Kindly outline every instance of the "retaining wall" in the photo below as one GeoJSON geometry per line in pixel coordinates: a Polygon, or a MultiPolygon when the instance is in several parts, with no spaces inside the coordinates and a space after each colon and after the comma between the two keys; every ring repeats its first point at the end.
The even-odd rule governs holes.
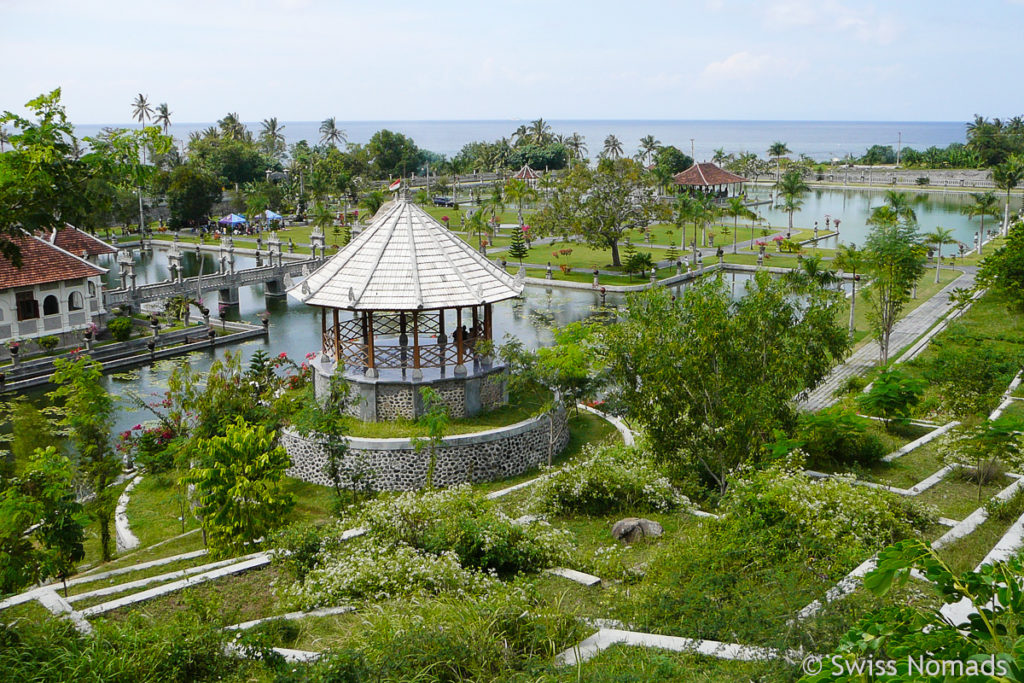
{"type": "MultiPolygon", "coordinates": [[[[552,455],[561,452],[569,441],[567,414],[563,407],[555,411],[502,428],[447,437],[437,450],[432,482],[434,486],[451,486],[467,482],[476,483],[497,480],[517,475],[548,462],[550,438],[552,455]]],[[[375,490],[414,490],[426,486],[431,457],[430,447],[426,446],[417,451],[410,438],[376,439],[347,437],[348,449],[341,464],[343,486],[354,487],[356,477],[360,484],[375,490]]],[[[288,476],[312,483],[329,486],[333,484],[326,470],[327,458],[322,440],[303,436],[289,429],[283,429],[280,438],[292,461],[288,476]]]]}

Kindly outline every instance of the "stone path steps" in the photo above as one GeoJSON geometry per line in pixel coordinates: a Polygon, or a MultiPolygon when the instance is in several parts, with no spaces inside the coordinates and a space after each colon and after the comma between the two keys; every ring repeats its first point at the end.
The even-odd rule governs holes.
{"type": "Polygon", "coordinates": [[[126,511],[131,492],[138,483],[144,478],[140,475],[136,475],[129,482],[118,499],[115,509],[115,538],[117,551],[121,552],[134,549],[140,544],[139,540],[131,530],[126,511]]]}
{"type": "MultiPolygon", "coordinates": [[[[950,311],[953,290],[973,287],[975,277],[973,272],[967,272],[947,285],[935,295],[912,311],[904,318],[897,322],[890,337],[890,351],[895,352],[912,343],[950,311]]],[[[876,365],[879,355],[879,345],[872,341],[855,351],[845,363],[834,368],[824,382],[799,402],[801,408],[808,411],[816,411],[834,404],[838,399],[832,395],[850,377],[864,374],[876,365]]]]}

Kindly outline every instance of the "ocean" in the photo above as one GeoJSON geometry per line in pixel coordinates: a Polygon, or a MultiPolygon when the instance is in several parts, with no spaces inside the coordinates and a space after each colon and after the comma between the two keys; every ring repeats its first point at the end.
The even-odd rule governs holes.
{"type": "MultiPolygon", "coordinates": [[[[664,145],[674,145],[689,155],[691,148],[697,161],[710,160],[719,147],[729,153],[752,152],[766,157],[767,148],[775,141],[785,142],[794,155],[804,154],[820,162],[843,158],[848,154],[860,157],[871,145],[899,145],[922,150],[933,145],[942,147],[955,142],[965,143],[966,124],[961,122],[765,121],[602,120],[548,120],[553,132],[568,135],[576,132],[584,136],[590,157],[597,157],[608,134],[616,134],[628,154],[635,153],[642,137],[652,135],[664,145]]],[[[450,157],[455,156],[466,143],[510,137],[517,127],[530,122],[515,120],[489,120],[485,121],[365,121],[337,122],[351,143],[366,143],[376,131],[384,128],[407,135],[421,148],[450,157]]],[[[304,139],[313,144],[319,141],[319,121],[285,121],[283,132],[289,145],[304,139]]],[[[190,132],[207,128],[214,122],[174,123],[169,132],[177,141],[187,141],[190,132]]],[[[76,125],[76,133],[81,136],[96,135],[104,125],[76,125]]],[[[246,126],[256,134],[260,129],[259,122],[247,122],[246,126]]],[[[138,124],[108,124],[127,127],[138,124]]]]}

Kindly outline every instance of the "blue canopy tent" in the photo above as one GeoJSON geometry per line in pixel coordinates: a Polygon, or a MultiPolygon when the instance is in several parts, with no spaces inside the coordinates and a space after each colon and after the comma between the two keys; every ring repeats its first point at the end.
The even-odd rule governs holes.
{"type": "Polygon", "coordinates": [[[233,213],[224,217],[218,221],[218,224],[223,225],[230,225],[232,226],[246,224],[247,222],[246,217],[233,213]]]}
{"type": "Polygon", "coordinates": [[[267,209],[264,213],[265,218],[269,221],[279,220],[283,220],[283,216],[274,212],[274,211],[267,209]]]}

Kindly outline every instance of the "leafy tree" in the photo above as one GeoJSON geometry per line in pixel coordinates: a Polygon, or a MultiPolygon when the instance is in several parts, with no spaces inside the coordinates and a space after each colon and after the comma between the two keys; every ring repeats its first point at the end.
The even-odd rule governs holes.
{"type": "Polygon", "coordinates": [[[295,498],[284,490],[283,479],[290,462],[284,447],[274,445],[275,433],[262,425],[252,425],[239,417],[226,427],[224,435],[195,442],[195,464],[184,476],[185,482],[195,485],[199,504],[198,511],[213,554],[223,556],[243,551],[248,543],[254,544],[261,538],[266,539],[271,531],[282,523],[286,514],[294,506],[295,498]]]}
{"type": "Polygon", "coordinates": [[[52,380],[58,387],[49,394],[51,398],[64,405],[60,422],[66,429],[77,455],[79,470],[85,474],[96,498],[92,504],[92,515],[99,525],[103,561],[111,560],[113,549],[110,525],[114,510],[115,500],[111,486],[122,466],[111,447],[110,440],[113,424],[113,399],[102,386],[102,365],[87,356],[69,359],[57,358],[53,360],[55,370],[52,380]]]}
{"type": "Polygon", "coordinates": [[[809,190],[799,171],[793,170],[786,173],[776,184],[776,190],[783,201],[781,208],[788,213],[788,227],[791,232],[793,228],[793,214],[801,209],[803,205],[802,197],[809,190]]]}
{"type": "Polygon", "coordinates": [[[924,273],[926,253],[913,224],[901,222],[893,209],[885,206],[876,208],[868,222],[873,225],[865,244],[865,253],[868,269],[873,281],[865,296],[868,301],[872,328],[880,350],[880,363],[888,363],[890,335],[894,326],[911,296],[912,289],[924,273]]]}
{"type": "Polygon", "coordinates": [[[216,178],[204,170],[183,164],[172,171],[167,192],[167,200],[170,213],[169,226],[175,229],[197,226],[208,216],[214,204],[221,196],[221,185],[216,178]]]}
{"type": "Polygon", "coordinates": [[[357,495],[365,489],[368,483],[365,470],[360,463],[347,462],[348,447],[346,423],[341,417],[350,398],[349,384],[339,372],[331,376],[328,395],[321,401],[315,397],[311,386],[307,387],[300,409],[291,417],[291,424],[300,434],[318,439],[323,445],[327,460],[325,470],[331,480],[339,510],[344,498],[344,484],[349,483],[357,495]]]}
{"type": "Polygon", "coordinates": [[[536,200],[537,194],[535,190],[524,180],[513,178],[506,182],[503,192],[504,199],[515,204],[517,208],[517,213],[519,224],[522,225],[524,221],[523,216],[523,207],[525,203],[532,200],[536,200]]]}
{"type": "Polygon", "coordinates": [[[0,156],[0,254],[20,267],[20,251],[13,239],[20,239],[23,230],[31,233],[50,230],[65,224],[85,225],[97,209],[96,201],[105,202],[110,195],[105,189],[110,183],[104,166],[94,152],[82,155],[77,152],[78,142],[61,102],[60,88],[31,100],[24,105],[32,112],[32,120],[6,111],[0,117],[0,126],[10,123],[15,131],[8,136],[12,148],[0,156]]]}
{"type": "Polygon", "coordinates": [[[386,129],[382,129],[374,134],[366,145],[366,151],[371,161],[371,170],[375,177],[380,178],[388,177],[393,175],[404,176],[414,172],[419,172],[422,162],[420,150],[411,139],[401,134],[386,129]]]}
{"type": "Polygon", "coordinates": [[[812,255],[801,260],[797,267],[788,271],[784,277],[797,292],[804,292],[816,288],[832,288],[839,283],[839,279],[835,272],[823,265],[823,261],[821,255],[812,255]]]}
{"type": "MultiPolygon", "coordinates": [[[[955,624],[927,600],[921,602],[928,607],[916,607],[902,604],[888,605],[870,612],[844,635],[835,651],[835,657],[844,665],[871,661],[894,661],[895,675],[885,679],[902,681],[921,680],[920,674],[909,669],[911,661],[963,662],[965,677],[957,676],[955,680],[1018,680],[1024,671],[1024,659],[1020,656],[1021,639],[1024,635],[1024,598],[1021,587],[1024,576],[1024,561],[1018,556],[959,574],[954,573],[940,553],[923,540],[914,539],[902,541],[881,551],[875,569],[864,577],[864,586],[876,596],[885,597],[892,589],[906,586],[913,569],[928,578],[927,584],[944,607],[966,602],[972,610],[967,623],[955,624]]],[[[862,680],[860,676],[837,678],[833,667],[827,664],[819,675],[806,675],[801,681],[811,683],[841,680],[862,680]]],[[[823,660],[827,663],[834,661],[830,655],[823,660]]]]}
{"type": "Polygon", "coordinates": [[[1024,223],[1018,222],[1010,230],[1006,242],[983,260],[978,275],[978,283],[999,292],[1009,299],[1011,306],[1024,309],[1024,223]]]}
{"type": "Polygon", "coordinates": [[[636,162],[629,159],[612,160],[603,158],[594,169],[580,164],[560,178],[548,205],[539,212],[535,221],[540,231],[552,234],[566,228],[579,235],[592,246],[611,249],[613,266],[621,266],[618,243],[628,230],[646,226],[659,211],[649,179],[636,162]]]}
{"type": "Polygon", "coordinates": [[[40,523],[35,535],[48,552],[43,573],[61,578],[67,596],[66,578],[73,573],[76,564],[84,559],[84,525],[87,520],[81,504],[77,501],[73,484],[73,472],[70,460],[57,452],[56,448],[52,446],[43,449],[37,449],[27,468],[25,476],[28,490],[41,504],[40,523]]]}
{"type": "Polygon", "coordinates": [[[360,206],[368,210],[370,216],[374,216],[387,201],[387,198],[382,190],[375,190],[364,195],[360,201],[360,206]]]}
{"type": "Polygon", "coordinates": [[[424,409],[424,413],[416,421],[427,429],[428,437],[424,439],[418,438],[413,439],[413,446],[418,452],[424,448],[429,448],[429,460],[424,487],[428,489],[433,488],[433,481],[436,468],[438,449],[443,445],[443,441],[451,422],[449,407],[438,392],[429,386],[420,387],[420,394],[424,409]]]}
{"type": "Polygon", "coordinates": [[[654,449],[679,473],[697,474],[721,493],[727,489],[729,472],[739,464],[757,457],[760,447],[773,439],[773,429],[789,428],[796,418],[791,399],[798,392],[811,390],[824,378],[832,365],[848,353],[849,337],[836,320],[836,310],[842,300],[836,291],[817,290],[798,300],[791,296],[788,286],[759,271],[749,285],[746,296],[734,303],[726,286],[718,279],[692,286],[677,299],[661,289],[630,296],[627,309],[617,324],[602,329],[599,351],[607,361],[612,385],[609,400],[624,414],[644,427],[654,449]]]}
{"type": "Polygon", "coordinates": [[[637,274],[642,276],[654,267],[654,262],[651,253],[638,251],[630,243],[627,247],[627,255],[624,267],[628,275],[637,274]]]}
{"type": "Polygon", "coordinates": [[[528,254],[528,249],[526,245],[522,230],[518,225],[512,231],[510,245],[508,249],[508,254],[513,258],[518,259],[521,265],[523,260],[528,254]]]}
{"type": "Polygon", "coordinates": [[[1016,469],[1024,464],[1024,441],[1021,436],[1024,425],[1019,418],[1003,416],[995,420],[987,420],[981,424],[973,427],[961,427],[946,440],[941,449],[944,453],[946,462],[962,466],[971,466],[974,470],[974,477],[978,485],[978,502],[982,501],[983,485],[992,479],[992,474],[999,471],[998,466],[1008,466],[1016,469]]]}
{"type": "Polygon", "coordinates": [[[896,422],[905,422],[909,417],[911,409],[920,402],[926,384],[924,380],[908,376],[898,368],[889,368],[881,373],[874,381],[869,391],[858,396],[856,400],[859,407],[866,412],[885,418],[887,427],[896,422]]]}
{"type": "Polygon", "coordinates": [[[51,423],[44,414],[24,397],[18,397],[12,401],[10,418],[11,430],[11,453],[15,462],[26,463],[37,450],[57,445],[57,438],[51,423]]]}

